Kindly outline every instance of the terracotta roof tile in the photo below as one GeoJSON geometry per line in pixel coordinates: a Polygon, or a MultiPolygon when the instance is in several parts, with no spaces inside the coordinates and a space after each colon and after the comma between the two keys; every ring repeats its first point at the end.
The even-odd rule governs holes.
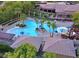
{"type": "Polygon", "coordinates": [[[20,46],[21,44],[26,43],[31,44],[37,48],[37,51],[39,49],[40,45],[42,42],[41,38],[31,37],[27,38],[29,37],[19,37],[21,38],[17,38],[17,39],[11,46],[11,47],[16,48],[20,46]]]}
{"type": "Polygon", "coordinates": [[[73,41],[64,39],[65,40],[61,40],[55,41],[54,40],[46,41],[43,51],[46,51],[55,53],[68,56],[76,57],[75,53],[75,49],[73,45],[73,41]],[[53,41],[54,41],[54,42],[53,43],[53,41]]]}
{"type": "Polygon", "coordinates": [[[40,4],[40,8],[47,9],[56,9],[56,12],[60,12],[71,11],[69,12],[75,11],[79,11],[79,4],[75,5],[71,5],[59,4],[40,4]]]}

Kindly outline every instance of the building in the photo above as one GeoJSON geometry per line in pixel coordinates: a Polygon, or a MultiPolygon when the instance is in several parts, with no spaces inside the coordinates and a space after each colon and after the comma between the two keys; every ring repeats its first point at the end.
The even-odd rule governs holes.
{"type": "Polygon", "coordinates": [[[33,45],[37,50],[38,51],[42,42],[41,38],[33,37],[18,37],[15,42],[11,45],[12,48],[16,48],[20,46],[22,44],[27,43],[33,45]]]}
{"type": "MultiPolygon", "coordinates": [[[[79,4],[75,4],[69,5],[71,4],[67,4],[64,2],[57,2],[53,3],[49,3],[43,4],[39,4],[39,10],[45,12],[54,14],[52,13],[55,13],[55,15],[54,19],[63,19],[70,20],[73,12],[79,11],[79,4]]],[[[53,18],[51,15],[50,18],[53,18]]]]}
{"type": "Polygon", "coordinates": [[[54,53],[59,54],[59,57],[67,58],[68,57],[76,57],[75,49],[74,44],[72,40],[65,39],[61,40],[63,39],[56,40],[54,39],[50,39],[46,41],[44,46],[43,51],[47,52],[51,52],[54,53]]]}

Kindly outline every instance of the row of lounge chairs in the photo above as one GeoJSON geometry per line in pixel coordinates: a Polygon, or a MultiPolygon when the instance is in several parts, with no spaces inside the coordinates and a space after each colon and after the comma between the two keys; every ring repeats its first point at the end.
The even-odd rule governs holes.
{"type": "Polygon", "coordinates": [[[68,38],[72,40],[77,39],[75,40],[79,40],[79,34],[72,35],[66,34],[61,34],[61,37],[67,39],[68,38]]]}
{"type": "Polygon", "coordinates": [[[11,20],[10,20],[6,22],[2,23],[2,25],[7,25],[5,24],[10,25],[18,21],[19,20],[13,19],[11,20]]]}
{"type": "Polygon", "coordinates": [[[10,45],[11,44],[15,41],[13,39],[15,35],[15,34],[6,33],[2,32],[0,32],[0,42],[2,42],[6,44],[6,43],[10,45]]]}
{"type": "Polygon", "coordinates": [[[0,32],[0,39],[5,39],[3,40],[7,39],[5,40],[11,40],[15,35],[16,34],[12,34],[8,33],[0,32]]]}

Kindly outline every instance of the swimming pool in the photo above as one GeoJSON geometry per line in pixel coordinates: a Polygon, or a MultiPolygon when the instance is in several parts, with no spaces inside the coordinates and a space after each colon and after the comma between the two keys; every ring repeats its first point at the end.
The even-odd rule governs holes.
{"type": "MultiPolygon", "coordinates": [[[[26,36],[34,36],[32,37],[37,36],[41,33],[39,32],[37,32],[36,29],[38,27],[40,27],[41,23],[38,23],[38,24],[33,20],[25,20],[24,22],[25,26],[26,24],[27,26],[23,28],[15,27],[8,30],[7,33],[11,33],[16,35],[14,36],[23,36],[21,35],[26,36]]],[[[49,28],[46,22],[43,26],[47,32],[58,32],[57,29],[56,27],[55,30],[52,30],[52,28],[49,28]]],[[[63,28],[62,27],[62,29],[63,29],[63,28]]],[[[61,30],[61,32],[62,32],[62,31],[61,30]]]]}

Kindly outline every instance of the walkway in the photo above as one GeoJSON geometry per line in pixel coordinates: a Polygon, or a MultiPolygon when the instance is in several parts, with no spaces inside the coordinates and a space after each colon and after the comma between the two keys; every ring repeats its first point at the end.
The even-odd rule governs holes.
{"type": "Polygon", "coordinates": [[[56,21],[56,25],[60,27],[61,26],[62,26],[65,27],[63,26],[67,27],[71,27],[73,24],[73,22],[63,21],[56,21]]]}

